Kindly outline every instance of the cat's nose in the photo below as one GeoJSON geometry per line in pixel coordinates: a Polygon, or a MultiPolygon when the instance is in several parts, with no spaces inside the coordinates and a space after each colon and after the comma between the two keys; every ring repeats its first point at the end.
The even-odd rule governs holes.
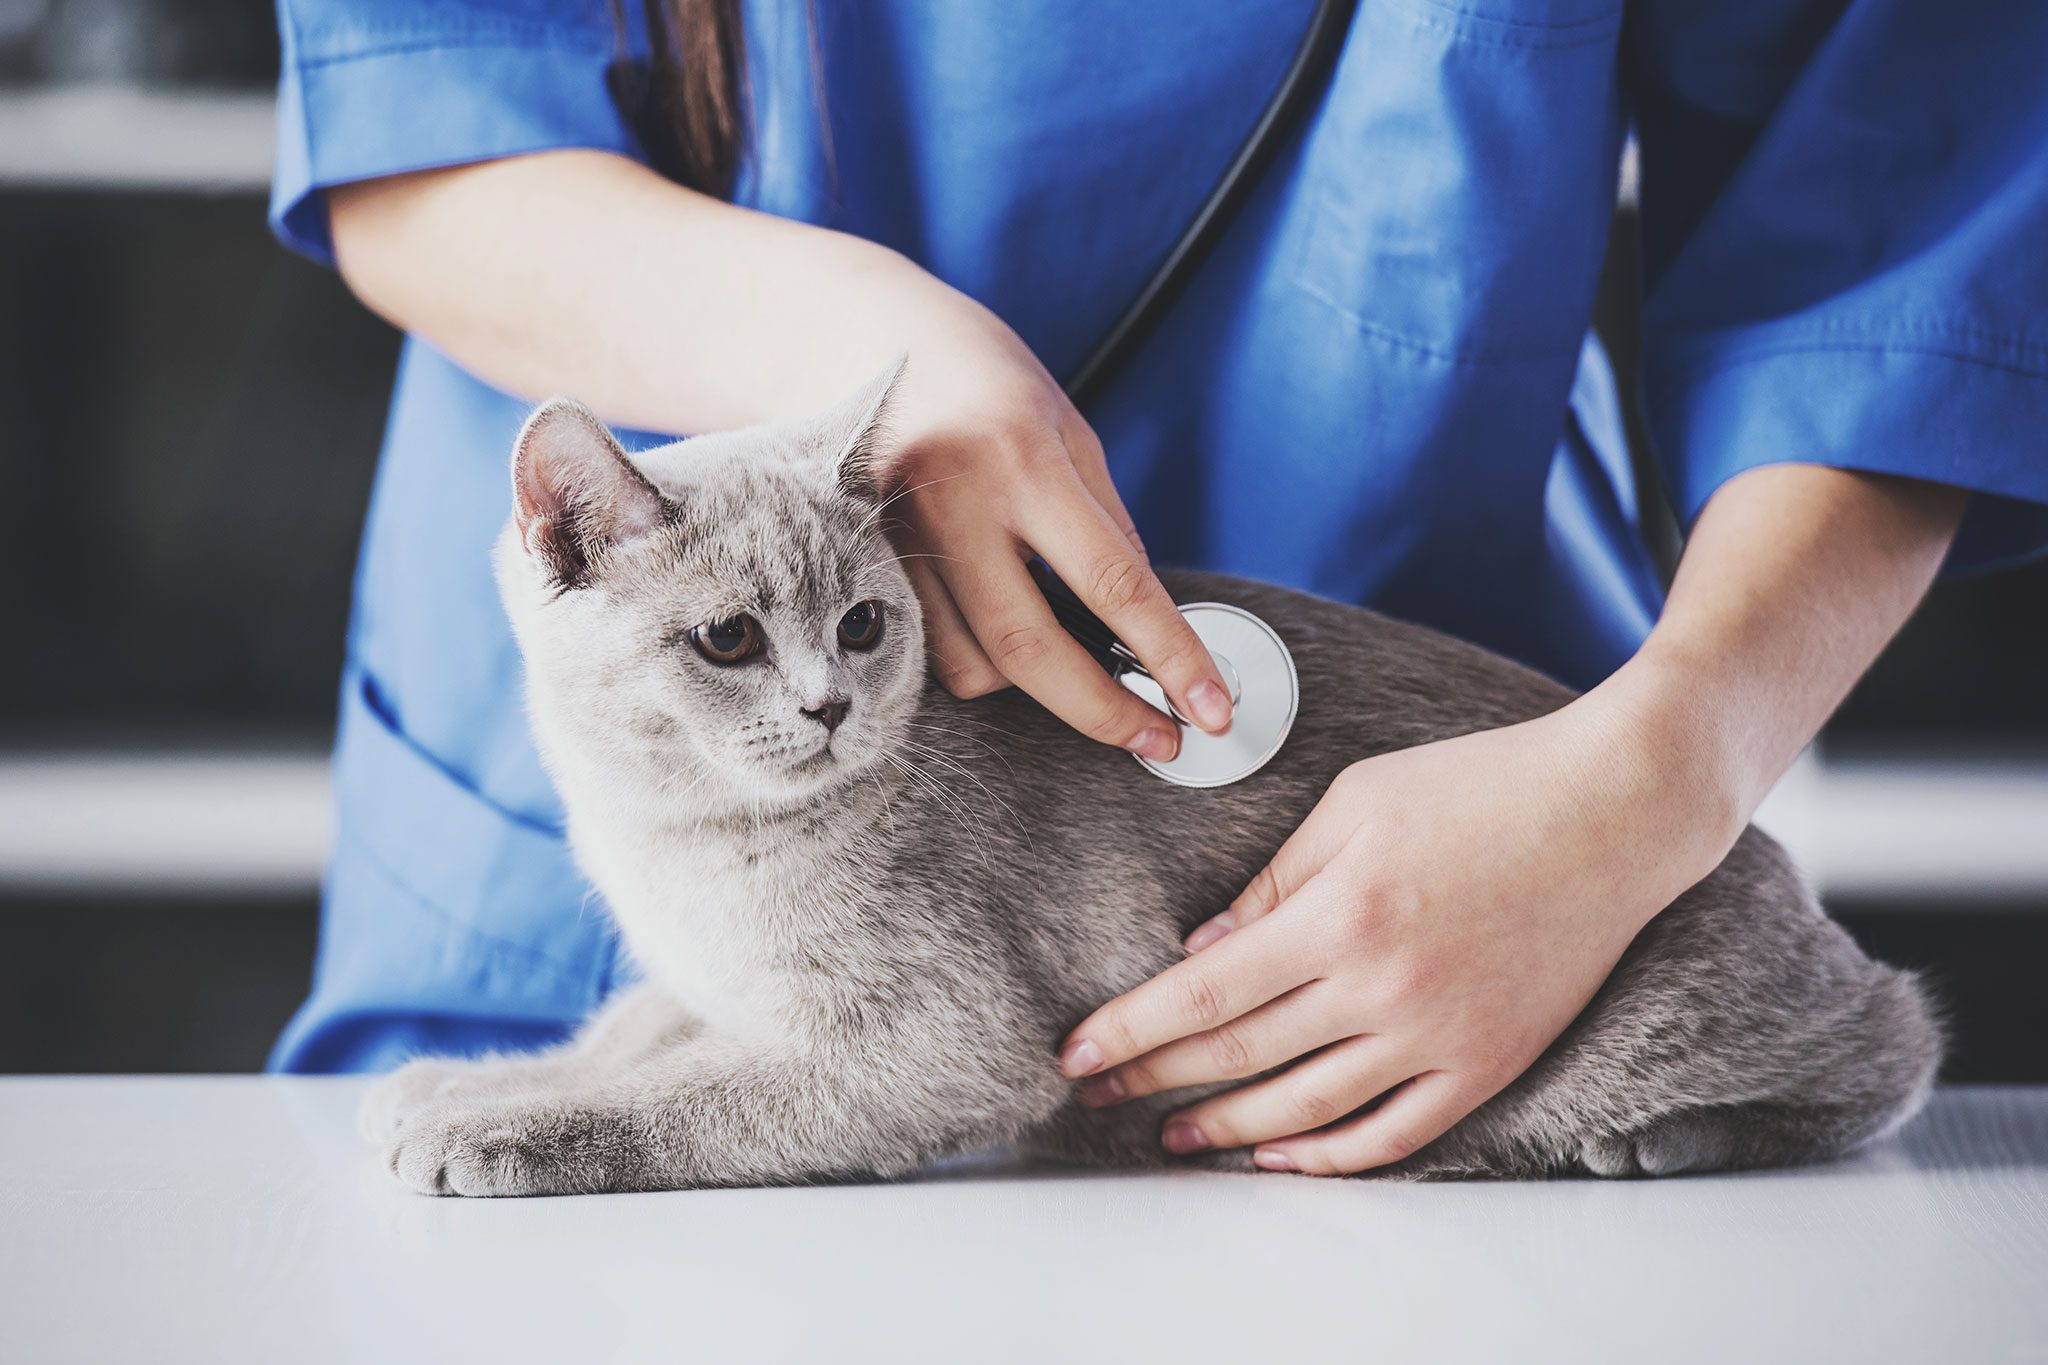
{"type": "Polygon", "coordinates": [[[824,725],[829,733],[836,731],[848,712],[850,704],[846,698],[834,695],[814,706],[802,707],[803,714],[824,725]]]}

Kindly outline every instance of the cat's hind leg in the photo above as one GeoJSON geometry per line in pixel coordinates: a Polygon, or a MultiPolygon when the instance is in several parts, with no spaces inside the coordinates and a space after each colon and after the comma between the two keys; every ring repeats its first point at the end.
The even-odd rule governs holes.
{"type": "Polygon", "coordinates": [[[1608,1178],[1653,1177],[1689,1173],[1799,1165],[1830,1159],[1865,1143],[1870,1137],[1868,1112],[1862,1109],[1767,1102],[1678,1112],[1635,1133],[1590,1139],[1581,1145],[1580,1162],[1589,1173],[1608,1178]]]}
{"type": "Polygon", "coordinates": [[[1680,998],[1680,1007],[1648,1013],[1623,1007],[1608,1012],[1568,1036],[1531,1071],[1401,1168],[1400,1173],[1426,1177],[1535,1177],[1576,1174],[1623,1178],[1803,1164],[1835,1158],[1898,1129],[1920,1109],[1931,1088],[1941,1053],[1941,1034],[1922,987],[1911,974],[1861,958],[1838,929],[1822,920],[1830,951],[1800,961],[1821,984],[1803,998],[1781,993],[1776,1010],[1726,997],[1680,998]]]}
{"type": "Polygon", "coordinates": [[[1802,1164],[1833,1159],[1901,1128],[1924,1104],[1939,1062],[1941,1039],[1923,990],[1910,974],[1871,962],[1869,981],[1851,1009],[1832,1021],[1834,1050],[1821,1051],[1794,1037],[1788,1049],[1808,1052],[1815,1064],[1764,1076],[1758,1094],[1731,1102],[1680,1106],[1627,1132],[1590,1137],[1580,1145],[1580,1165],[1593,1174],[1618,1178],[1802,1164]]]}
{"type": "Polygon", "coordinates": [[[1432,1177],[1645,1176],[1802,1163],[1830,1159],[1886,1134],[1910,1119],[1928,1095],[1942,1053],[1942,1033],[1925,991],[1914,975],[1873,961],[1820,908],[1777,845],[1752,829],[1715,874],[1686,893],[1643,931],[1586,1010],[1526,1073],[1401,1167],[1404,1173],[1432,1177]]]}

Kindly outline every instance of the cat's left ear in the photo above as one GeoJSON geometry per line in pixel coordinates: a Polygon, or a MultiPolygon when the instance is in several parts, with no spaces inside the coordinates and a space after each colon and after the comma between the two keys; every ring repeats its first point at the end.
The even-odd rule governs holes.
{"type": "Polygon", "coordinates": [[[850,496],[866,501],[881,501],[888,478],[892,448],[888,423],[890,405],[909,361],[907,355],[899,357],[858,392],[827,415],[824,447],[829,453],[831,475],[838,488],[850,496]]]}
{"type": "Polygon", "coordinates": [[[598,416],[572,399],[555,398],[537,409],[527,420],[517,438],[512,462],[514,514],[522,543],[558,583],[574,587],[583,582],[594,562],[608,550],[651,532],[661,523],[665,511],[661,494],[635,466],[598,416]]]}

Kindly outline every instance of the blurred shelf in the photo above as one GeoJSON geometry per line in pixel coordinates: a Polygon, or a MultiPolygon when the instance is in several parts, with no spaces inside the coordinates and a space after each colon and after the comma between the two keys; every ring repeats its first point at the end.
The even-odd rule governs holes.
{"type": "MultiPolygon", "coordinates": [[[[326,759],[318,753],[53,753],[0,754],[0,890],[147,893],[228,892],[246,894],[311,891],[317,884],[331,821],[326,759]]],[[[2048,765],[1921,760],[1866,760],[1828,765],[1808,757],[1767,800],[1757,821],[1785,842],[1827,895],[1864,907],[2002,903],[2048,908],[2048,765]]]]}
{"type": "MultiPolygon", "coordinates": [[[[272,170],[275,102],[271,93],[160,89],[118,85],[0,88],[0,187],[266,193],[272,170]]],[[[1617,176],[1618,205],[1633,208],[1639,191],[1638,150],[1632,138],[1625,144],[1617,176]]]]}
{"type": "Polygon", "coordinates": [[[0,757],[0,888],[30,890],[276,893],[314,888],[324,859],[330,816],[327,761],[324,754],[38,753],[0,757]]]}
{"type": "Polygon", "coordinates": [[[2048,762],[1869,757],[1824,763],[1810,752],[1783,779],[1758,812],[1756,822],[1782,841],[1827,897],[1855,900],[1866,906],[1954,901],[2010,901],[2048,910],[2048,762]]]}
{"type": "Polygon", "coordinates": [[[49,86],[0,89],[0,187],[175,191],[209,193],[261,193],[267,189],[272,167],[274,99],[269,93],[156,89],[114,85],[49,86]]]}

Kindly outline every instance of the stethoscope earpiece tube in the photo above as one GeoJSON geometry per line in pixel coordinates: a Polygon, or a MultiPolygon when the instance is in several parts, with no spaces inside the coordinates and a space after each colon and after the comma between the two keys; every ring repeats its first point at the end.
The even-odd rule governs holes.
{"type": "Polygon", "coordinates": [[[1088,608],[1079,596],[1050,570],[1043,560],[1035,557],[1027,564],[1030,574],[1052,608],[1055,617],[1068,634],[1083,646],[1103,669],[1114,674],[1124,665],[1135,663],[1135,657],[1108,626],[1088,608]]]}
{"type": "Polygon", "coordinates": [[[1358,0],[1319,0],[1287,71],[1217,183],[1151,276],[1063,386],[1075,407],[1086,408],[1127,362],[1173,304],[1255,187],[1259,177],[1334,68],[1358,0]]]}

